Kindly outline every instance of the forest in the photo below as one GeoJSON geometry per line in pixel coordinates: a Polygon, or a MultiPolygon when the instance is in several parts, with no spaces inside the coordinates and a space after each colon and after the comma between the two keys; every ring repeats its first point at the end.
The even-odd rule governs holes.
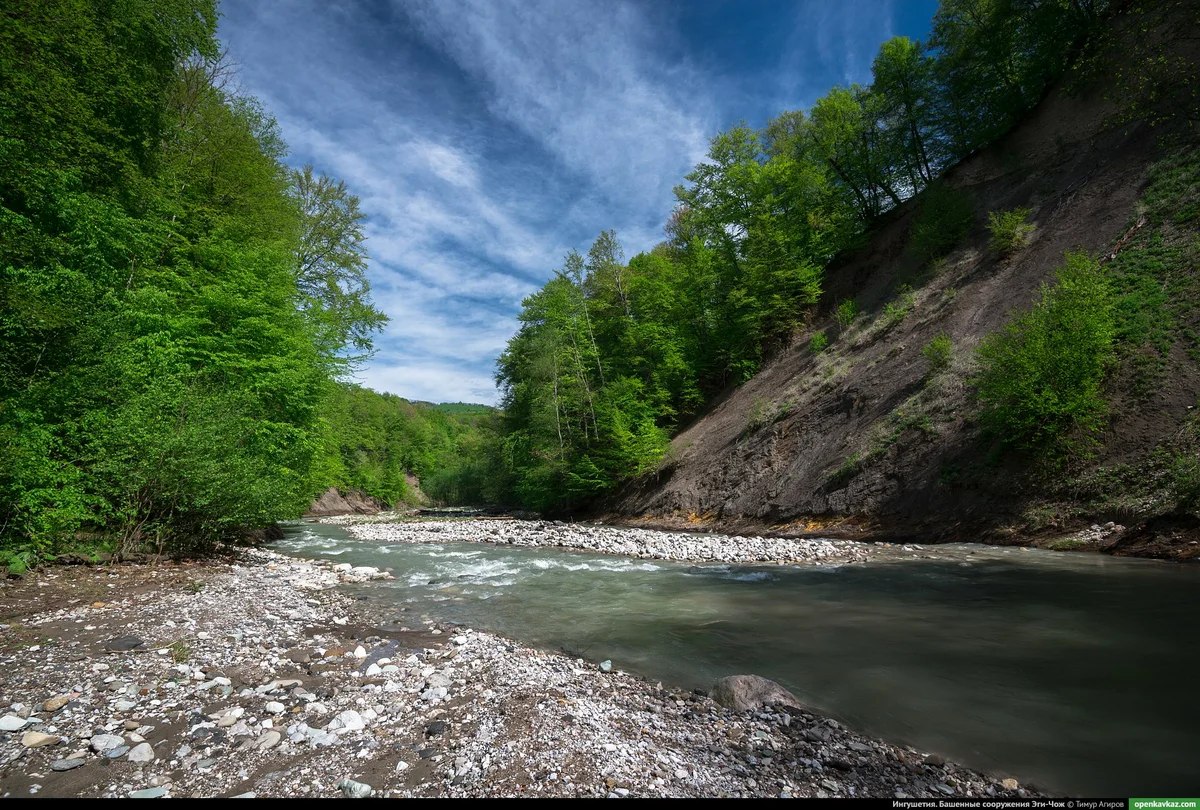
{"type": "Polygon", "coordinates": [[[237,91],[216,37],[218,13],[214,0],[138,0],[120,3],[58,0],[5,4],[0,23],[0,323],[0,558],[12,571],[68,553],[195,552],[301,514],[316,493],[331,485],[358,487],[388,503],[405,499],[404,470],[437,478],[487,413],[446,411],[368,392],[344,382],[372,350],[372,336],[387,320],[371,303],[359,200],[338,179],[287,166],[278,124],[255,99],[237,91]]]}

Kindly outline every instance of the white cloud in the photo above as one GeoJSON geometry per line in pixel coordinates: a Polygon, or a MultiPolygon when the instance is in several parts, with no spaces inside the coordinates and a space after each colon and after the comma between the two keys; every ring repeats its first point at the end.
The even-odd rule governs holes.
{"type": "Polygon", "coordinates": [[[402,361],[394,363],[377,361],[357,375],[356,379],[361,384],[376,391],[398,393],[408,399],[435,402],[452,402],[457,401],[493,404],[498,403],[498,394],[491,376],[468,368],[454,369],[441,364],[402,361]]]}
{"type": "Polygon", "coordinates": [[[664,211],[670,202],[672,185],[705,155],[715,116],[701,79],[687,64],[664,64],[654,57],[658,50],[655,31],[638,7],[619,2],[581,4],[551,0],[500,2],[493,0],[406,0],[398,5],[467,71],[489,84],[489,109],[539,142],[569,169],[586,177],[611,199],[622,199],[636,208],[664,211]]]}

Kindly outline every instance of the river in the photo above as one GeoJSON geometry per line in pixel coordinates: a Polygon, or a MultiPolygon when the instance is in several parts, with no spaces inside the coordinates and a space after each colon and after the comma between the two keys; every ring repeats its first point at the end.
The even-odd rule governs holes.
{"type": "Polygon", "coordinates": [[[461,543],[389,544],[355,541],[339,526],[306,523],[290,526],[275,548],[286,553],[390,569],[397,579],[355,587],[366,598],[396,605],[399,620],[461,623],[546,648],[561,649],[674,685],[704,689],[718,676],[752,672],[779,681],[805,702],[864,732],[929,751],[979,769],[1010,776],[1050,791],[1089,796],[1193,795],[1200,770],[1200,624],[1200,567],[1107,557],[963,545],[937,549],[934,557],[838,566],[736,566],[643,560],[568,551],[461,543]]]}

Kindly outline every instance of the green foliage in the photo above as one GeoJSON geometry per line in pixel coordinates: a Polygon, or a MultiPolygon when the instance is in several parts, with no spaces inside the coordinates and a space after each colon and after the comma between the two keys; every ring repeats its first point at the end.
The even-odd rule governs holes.
{"type": "Polygon", "coordinates": [[[953,348],[953,343],[949,335],[943,333],[936,336],[922,348],[922,354],[929,363],[929,375],[936,375],[949,367],[952,358],[953,348]]]}
{"type": "Polygon", "coordinates": [[[976,382],[983,407],[983,423],[988,432],[1004,445],[1057,458],[1089,451],[1107,410],[1100,386],[1114,356],[1113,344],[1117,333],[1111,280],[1097,262],[1083,254],[1068,254],[1053,286],[1043,285],[1040,299],[1030,312],[1018,317],[1003,330],[986,338],[979,348],[980,371],[976,382]]]}
{"type": "Polygon", "coordinates": [[[76,0],[20,1],[5,11],[0,60],[6,67],[0,94],[0,435],[7,452],[0,473],[0,548],[9,566],[20,567],[98,542],[121,554],[147,550],[177,554],[201,551],[273,521],[298,516],[322,482],[323,450],[319,410],[333,375],[348,368],[347,348],[369,349],[368,334],[381,323],[361,282],[361,236],[352,199],[338,183],[306,175],[344,215],[341,233],[317,240],[327,259],[305,265],[300,258],[329,208],[303,206],[302,180],[281,165],[284,148],[275,123],[254,99],[227,92],[215,37],[217,10],[208,0],[100,4],[76,0]]]}
{"type": "Polygon", "coordinates": [[[908,285],[902,285],[898,291],[896,297],[885,305],[880,317],[882,325],[885,330],[893,328],[903,322],[915,305],[915,294],[908,285]]]}
{"type": "Polygon", "coordinates": [[[818,354],[824,351],[829,346],[829,337],[825,331],[817,331],[810,337],[809,348],[814,354],[818,354]]]}
{"type": "Polygon", "coordinates": [[[995,252],[1001,255],[1008,255],[1024,247],[1029,241],[1035,229],[1034,225],[1028,221],[1032,211],[1028,208],[1018,208],[1009,211],[997,212],[990,212],[988,216],[988,227],[990,234],[989,246],[995,252]]]}
{"type": "Polygon", "coordinates": [[[1195,235],[1188,210],[1200,195],[1200,159],[1193,150],[1182,150],[1168,155],[1153,166],[1143,198],[1144,214],[1132,225],[1127,242],[1107,265],[1116,295],[1117,337],[1118,349],[1130,392],[1139,397],[1150,397],[1159,390],[1171,352],[1177,345],[1192,355],[1200,355],[1200,276],[1194,270],[1200,262],[1200,240],[1195,235]]]}
{"type": "Polygon", "coordinates": [[[185,663],[191,659],[192,653],[191,647],[185,642],[181,640],[177,640],[169,646],[168,651],[173,662],[177,664],[185,663]]]}
{"type": "Polygon", "coordinates": [[[357,489],[391,506],[416,502],[417,494],[409,485],[409,476],[417,477],[425,494],[439,502],[451,504],[499,503],[505,501],[505,493],[490,483],[498,483],[492,469],[498,465],[496,449],[488,445],[497,443],[497,413],[488,406],[460,403],[446,405],[412,402],[391,394],[382,394],[355,385],[337,384],[326,399],[321,410],[328,444],[332,446],[325,478],[329,484],[344,490],[357,489]]]}
{"type": "Polygon", "coordinates": [[[848,327],[858,315],[858,306],[856,302],[853,298],[847,298],[840,301],[835,310],[835,318],[840,327],[844,329],[848,327]]]}
{"type": "Polygon", "coordinates": [[[974,215],[970,200],[961,192],[939,184],[928,188],[921,197],[919,210],[914,220],[910,234],[909,245],[914,255],[923,260],[934,260],[947,254],[957,246],[969,232],[974,215]]]}

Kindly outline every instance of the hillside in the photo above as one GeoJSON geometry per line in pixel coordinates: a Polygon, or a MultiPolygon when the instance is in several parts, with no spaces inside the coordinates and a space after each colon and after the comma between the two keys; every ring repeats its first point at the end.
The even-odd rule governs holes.
{"type": "Polygon", "coordinates": [[[1196,278],[1197,242],[1195,124],[1169,104],[1139,106],[1138,66],[1119,57],[1151,52],[1195,66],[1194,42],[1172,36],[1169,14],[1148,31],[1145,18],[1118,17],[1116,35],[1096,64],[1115,64],[1084,80],[1069,74],[1011,132],[947,171],[942,184],[970,204],[970,229],[942,259],[926,263],[913,248],[913,233],[926,201],[919,196],[894,209],[870,234],[865,247],[830,266],[818,316],[748,382],[727,391],[710,410],[673,438],[666,461],[604,503],[603,517],[684,526],[888,536],[941,541],[1042,542],[1059,547],[1101,545],[1113,551],[1180,557],[1200,556],[1200,531],[1188,500],[1195,497],[1196,439],[1194,416],[1200,384],[1196,337],[1200,291],[1196,278]],[[1115,360],[1106,368],[1102,394],[1109,407],[1097,448],[1052,465],[1036,453],[1004,451],[1001,440],[982,431],[975,379],[977,346],[1037,302],[1069,250],[1098,258],[1113,280],[1118,337],[1115,360]],[[1005,255],[989,246],[988,214],[1027,208],[1034,229],[1026,244],[1005,255]],[[927,346],[941,334],[950,338],[949,352],[936,361],[927,346]],[[857,317],[839,322],[834,305],[849,299],[857,304],[857,317]],[[1129,530],[1072,533],[1111,520],[1129,530]],[[827,349],[812,341],[817,332],[831,338],[827,349]]]}

